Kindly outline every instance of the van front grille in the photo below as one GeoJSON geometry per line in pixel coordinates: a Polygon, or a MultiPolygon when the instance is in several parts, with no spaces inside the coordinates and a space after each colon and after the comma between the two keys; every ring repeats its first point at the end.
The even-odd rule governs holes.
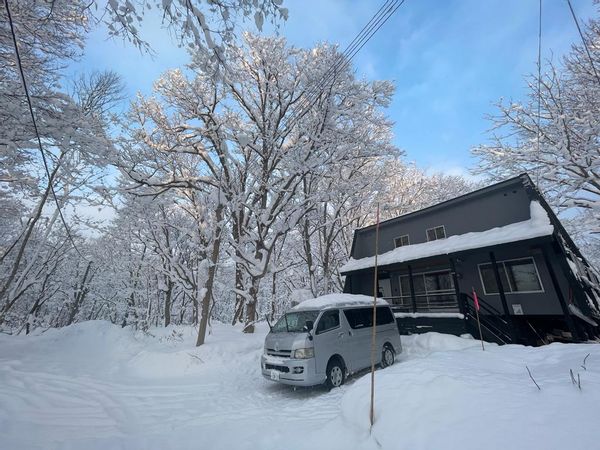
{"type": "Polygon", "coordinates": [[[285,366],[281,366],[270,364],[265,364],[265,368],[268,370],[276,370],[280,372],[287,373],[289,372],[289,368],[285,366]]]}
{"type": "Polygon", "coordinates": [[[289,358],[291,355],[291,350],[280,350],[276,351],[275,349],[267,348],[267,355],[281,357],[289,358]]]}

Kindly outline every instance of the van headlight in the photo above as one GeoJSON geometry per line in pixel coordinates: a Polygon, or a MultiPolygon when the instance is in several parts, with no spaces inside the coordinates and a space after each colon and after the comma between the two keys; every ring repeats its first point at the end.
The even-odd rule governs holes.
{"type": "Polygon", "coordinates": [[[300,349],[296,349],[293,354],[293,358],[296,359],[304,359],[313,358],[314,356],[314,348],[302,348],[300,349]]]}

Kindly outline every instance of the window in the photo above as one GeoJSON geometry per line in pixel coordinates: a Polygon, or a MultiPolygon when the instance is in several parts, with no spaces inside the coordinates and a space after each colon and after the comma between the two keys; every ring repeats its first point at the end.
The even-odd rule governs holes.
{"type": "Polygon", "coordinates": [[[383,298],[388,298],[392,296],[391,282],[390,278],[386,278],[384,279],[378,279],[378,293],[381,293],[383,298]]]}
{"type": "Polygon", "coordinates": [[[449,271],[439,272],[427,273],[423,274],[426,291],[429,293],[433,293],[443,291],[451,291],[454,289],[453,285],[453,281],[451,275],[449,271]]]}
{"type": "Polygon", "coordinates": [[[316,330],[316,334],[320,334],[333,329],[339,327],[340,323],[339,313],[338,310],[333,310],[324,312],[320,319],[316,330]]]}
{"type": "MultiPolygon", "coordinates": [[[[413,274],[413,283],[415,294],[415,298],[418,310],[422,311],[443,310],[447,311],[454,310],[458,308],[453,280],[451,271],[446,270],[427,272],[413,274]]],[[[401,292],[400,298],[395,302],[401,304],[405,307],[412,308],[412,298],[410,288],[410,281],[408,275],[401,275],[399,280],[401,292]]]]}
{"type": "Polygon", "coordinates": [[[392,314],[390,309],[387,307],[377,307],[376,318],[376,323],[378,326],[381,325],[385,325],[394,322],[394,318],[392,314]]]}
{"type": "Polygon", "coordinates": [[[394,243],[396,248],[404,246],[410,245],[409,236],[408,234],[397,237],[397,238],[394,239],[394,243]]]}
{"type": "MultiPolygon", "coordinates": [[[[502,285],[506,293],[543,292],[541,281],[533,258],[524,258],[512,260],[500,261],[497,263],[502,285]]],[[[485,294],[498,294],[499,292],[492,264],[488,263],[478,265],[481,279],[485,294]]]]}
{"type": "Polygon", "coordinates": [[[446,238],[445,226],[441,225],[433,228],[430,228],[426,230],[427,238],[428,241],[432,241],[446,238]]]}
{"type": "MultiPolygon", "coordinates": [[[[354,308],[345,310],[343,311],[349,324],[353,329],[372,327],[373,308],[354,308]]],[[[377,326],[393,323],[394,319],[393,315],[389,307],[383,306],[377,306],[376,321],[377,326]]]]}
{"type": "Polygon", "coordinates": [[[370,327],[372,326],[372,308],[356,308],[354,309],[348,309],[343,311],[349,324],[352,329],[356,329],[370,327]]]}

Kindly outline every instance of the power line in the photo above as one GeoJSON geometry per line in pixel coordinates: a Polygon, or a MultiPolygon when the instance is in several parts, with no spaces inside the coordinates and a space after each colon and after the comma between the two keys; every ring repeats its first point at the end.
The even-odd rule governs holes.
{"type": "MultiPolygon", "coordinates": [[[[310,87],[303,91],[297,98],[298,106],[291,109],[290,116],[283,128],[273,136],[273,140],[278,139],[285,132],[291,130],[300,119],[306,115],[318,100],[323,88],[328,81],[335,79],[339,71],[344,70],[350,63],[353,58],[373,36],[389,19],[406,0],[386,0],[384,3],[346,48],[342,54],[337,57],[332,67],[326,71],[322,77],[310,87]],[[300,103],[303,97],[308,100],[303,103],[300,103]]],[[[217,49],[213,52],[222,65],[226,72],[234,73],[232,71],[217,49]]]]}
{"type": "MultiPolygon", "coordinates": [[[[391,0],[387,0],[372,17],[369,21],[354,38],[341,54],[337,55],[334,64],[324,73],[320,79],[302,93],[301,97],[309,98],[315,95],[319,95],[322,87],[330,78],[336,76],[338,70],[349,56],[360,44],[368,34],[376,25],[374,21],[378,23],[382,17],[382,13],[386,13],[386,7],[391,0]]],[[[391,6],[398,1],[396,0],[391,1],[391,6]]],[[[293,111],[292,116],[295,114],[293,111]]]]}
{"type": "MultiPolygon", "coordinates": [[[[283,129],[278,132],[273,136],[273,140],[278,139],[285,132],[291,130],[302,117],[307,114],[317,101],[321,93],[326,82],[331,79],[335,79],[339,70],[344,70],[358,52],[387,21],[406,0],[386,0],[384,3],[347,47],[343,53],[337,57],[333,66],[312,86],[302,92],[297,98],[298,104],[296,108],[292,107],[290,111],[290,117],[286,122],[283,129]],[[302,103],[302,97],[307,98],[313,97],[312,101],[302,103]]],[[[215,56],[224,68],[226,72],[233,73],[225,60],[223,59],[219,50],[213,49],[215,56]]]]}
{"type": "Polygon", "coordinates": [[[343,71],[350,63],[353,58],[373,36],[387,21],[406,0],[394,0],[386,7],[389,3],[387,0],[383,5],[353,40],[331,69],[328,70],[321,79],[308,91],[313,93],[309,96],[308,105],[292,112],[292,116],[289,120],[286,126],[287,130],[291,129],[314,105],[317,101],[324,87],[329,81],[333,81],[339,72],[343,71]],[[312,102],[309,97],[313,97],[312,102]]]}
{"type": "Polygon", "coordinates": [[[588,46],[587,41],[584,36],[573,8],[570,0],[567,0],[568,5],[573,19],[577,28],[586,52],[595,76],[600,84],[600,76],[596,69],[588,46]]]}
{"type": "Polygon", "coordinates": [[[72,236],[63,214],[52,183],[52,179],[46,157],[43,148],[33,109],[31,100],[25,76],[23,69],[12,17],[9,7],[8,0],[4,0],[11,32],[18,68],[25,93],[28,106],[36,137],[40,154],[41,154],[44,166],[48,179],[49,187],[58,211],[59,215],[67,234],[69,240],[79,255],[82,256],[75,243],[72,236]]]}
{"type": "Polygon", "coordinates": [[[538,31],[538,44],[537,67],[538,71],[537,84],[538,95],[537,114],[537,160],[538,167],[536,171],[536,185],[540,186],[539,185],[539,177],[540,167],[539,163],[540,149],[541,120],[541,60],[542,38],[542,0],[539,0],[539,8],[538,31]]]}

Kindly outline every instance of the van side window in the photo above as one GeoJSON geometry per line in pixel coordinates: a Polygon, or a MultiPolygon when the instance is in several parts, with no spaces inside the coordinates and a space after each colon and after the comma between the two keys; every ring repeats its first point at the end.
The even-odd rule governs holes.
{"type": "Polygon", "coordinates": [[[350,309],[344,310],[344,313],[349,324],[351,328],[356,329],[370,327],[372,326],[372,308],[354,308],[350,309]]]}
{"type": "Polygon", "coordinates": [[[392,314],[390,309],[387,307],[377,307],[377,312],[376,321],[377,325],[383,325],[388,324],[394,322],[394,318],[392,314]]]}
{"type": "Polygon", "coordinates": [[[316,331],[316,335],[330,330],[336,328],[340,326],[340,321],[339,314],[338,310],[328,311],[324,312],[320,319],[316,331]]]}

